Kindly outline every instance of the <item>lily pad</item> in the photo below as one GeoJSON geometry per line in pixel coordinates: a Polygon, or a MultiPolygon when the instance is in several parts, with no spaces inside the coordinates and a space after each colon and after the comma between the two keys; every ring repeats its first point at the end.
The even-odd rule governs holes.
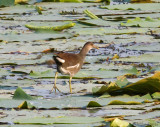
{"type": "Polygon", "coordinates": [[[127,74],[132,74],[137,75],[138,73],[138,71],[136,67],[134,65],[132,69],[124,70],[127,74]]]}
{"type": "Polygon", "coordinates": [[[126,4],[114,5],[106,6],[102,6],[100,7],[104,9],[115,10],[132,10],[130,9],[135,10],[160,10],[159,6],[160,8],[160,4],[158,3],[152,3],[146,4],[148,3],[144,4],[126,4]]]}
{"type": "Polygon", "coordinates": [[[0,6],[10,6],[14,5],[14,1],[16,0],[1,0],[0,2],[0,6]]]}
{"type": "Polygon", "coordinates": [[[35,99],[31,96],[25,93],[22,89],[23,88],[18,87],[15,92],[13,98],[13,99],[20,100],[32,100],[35,99]]]}
{"type": "Polygon", "coordinates": [[[160,72],[156,72],[152,77],[145,78],[141,80],[140,80],[135,83],[130,84],[125,87],[124,88],[123,90],[129,93],[129,92],[137,94],[144,94],[158,92],[160,91],[160,72]]]}
{"type": "Polygon", "coordinates": [[[35,106],[31,105],[29,102],[25,101],[21,103],[18,107],[20,109],[35,109],[35,106]]]}
{"type": "Polygon", "coordinates": [[[99,117],[77,117],[73,116],[75,117],[68,116],[70,117],[64,116],[60,116],[58,117],[47,118],[45,117],[40,117],[20,120],[14,121],[14,123],[19,124],[37,124],[41,125],[42,124],[46,125],[51,124],[81,124],[94,123],[103,122],[104,120],[103,118],[99,117]]]}
{"type": "Polygon", "coordinates": [[[136,18],[132,20],[130,19],[125,23],[121,23],[121,26],[126,26],[141,27],[160,27],[160,20],[156,20],[149,17],[148,17],[144,20],[140,19],[142,18],[137,17],[136,18]]]}
{"type": "Polygon", "coordinates": [[[102,107],[100,104],[95,101],[90,101],[87,106],[88,107],[102,107]]]}
{"type": "Polygon", "coordinates": [[[125,76],[120,76],[118,77],[117,78],[116,83],[119,87],[123,88],[122,87],[127,85],[128,83],[129,85],[129,82],[125,76]]]}
{"type": "Polygon", "coordinates": [[[112,121],[110,126],[113,127],[131,127],[131,126],[128,122],[121,120],[117,118],[112,121]]]}
{"type": "Polygon", "coordinates": [[[109,93],[120,88],[120,87],[117,86],[115,82],[110,83],[107,87],[107,85],[103,85],[103,86],[99,88],[100,87],[93,87],[92,90],[93,94],[96,95],[101,95],[107,92],[108,93],[109,93]]]}
{"type": "Polygon", "coordinates": [[[131,56],[127,58],[121,58],[112,60],[115,61],[120,61],[135,62],[139,62],[144,63],[144,62],[148,63],[152,63],[153,61],[153,63],[160,62],[160,60],[156,58],[159,58],[160,57],[160,53],[158,52],[151,52],[153,53],[148,53],[137,56],[131,56]]]}
{"type": "Polygon", "coordinates": [[[117,100],[115,100],[111,101],[108,105],[138,105],[142,104],[142,103],[134,101],[130,101],[126,102],[117,100]]]}
{"type": "Polygon", "coordinates": [[[152,94],[152,97],[155,99],[160,99],[160,92],[156,92],[152,94]]]}
{"type": "Polygon", "coordinates": [[[39,26],[27,24],[25,26],[30,29],[35,30],[46,30],[53,31],[51,30],[56,31],[61,31],[65,29],[67,29],[74,26],[76,24],[74,23],[70,22],[72,23],[65,24],[61,26],[39,26]]]}
{"type": "Polygon", "coordinates": [[[108,22],[104,20],[100,19],[91,19],[89,20],[78,20],[78,22],[86,25],[93,26],[109,26],[108,22]]]}
{"type": "Polygon", "coordinates": [[[71,33],[75,32],[76,34],[83,35],[105,35],[103,34],[108,35],[115,35],[130,34],[134,34],[143,33],[147,32],[147,29],[143,28],[136,28],[138,29],[134,28],[126,29],[122,29],[106,28],[85,28],[81,29],[83,28],[76,29],[76,28],[72,30],[69,30],[70,34],[71,33]]]}

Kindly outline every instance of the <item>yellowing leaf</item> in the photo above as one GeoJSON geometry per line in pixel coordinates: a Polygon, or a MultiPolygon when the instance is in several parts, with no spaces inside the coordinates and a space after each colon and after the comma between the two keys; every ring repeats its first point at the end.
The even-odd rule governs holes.
{"type": "Polygon", "coordinates": [[[42,8],[37,6],[34,8],[37,10],[38,14],[42,15],[42,8]]]}
{"type": "Polygon", "coordinates": [[[112,121],[110,126],[113,127],[128,127],[129,125],[129,123],[125,121],[120,120],[120,119],[117,118],[112,121]]]}
{"type": "Polygon", "coordinates": [[[18,107],[20,109],[27,109],[28,107],[27,102],[25,101],[21,103],[18,107]]]}
{"type": "Polygon", "coordinates": [[[36,107],[32,105],[26,101],[22,102],[18,107],[20,109],[34,109],[36,107]]]}
{"type": "Polygon", "coordinates": [[[109,116],[103,120],[106,121],[106,122],[115,120],[115,118],[122,119],[126,116],[123,115],[119,115],[121,116],[109,116]]]}
{"type": "Polygon", "coordinates": [[[15,4],[26,3],[29,1],[27,0],[15,0],[15,4]]]}
{"type": "Polygon", "coordinates": [[[118,54],[116,54],[112,57],[112,61],[114,59],[119,59],[119,58],[118,54]]]}
{"type": "Polygon", "coordinates": [[[115,100],[111,101],[108,105],[138,105],[142,104],[142,103],[134,101],[130,101],[126,102],[117,100],[115,100]]]}
{"type": "Polygon", "coordinates": [[[48,30],[61,31],[65,29],[72,28],[70,27],[76,26],[74,25],[76,24],[71,22],[60,26],[39,26],[27,24],[24,26],[26,27],[33,30],[48,30]]]}

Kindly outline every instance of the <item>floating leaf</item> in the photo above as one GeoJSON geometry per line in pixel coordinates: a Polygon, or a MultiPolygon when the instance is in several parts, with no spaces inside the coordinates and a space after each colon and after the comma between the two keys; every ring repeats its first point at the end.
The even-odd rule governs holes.
{"type": "Polygon", "coordinates": [[[125,85],[129,84],[129,82],[126,77],[127,76],[118,76],[116,82],[116,84],[120,87],[127,86],[125,85]]]}
{"type": "Polygon", "coordinates": [[[78,3],[82,3],[82,1],[80,0],[43,0],[43,2],[65,2],[78,3]]]}
{"type": "Polygon", "coordinates": [[[130,101],[126,102],[117,100],[115,100],[111,101],[108,105],[138,105],[142,104],[142,103],[134,101],[130,101]]]}
{"type": "Polygon", "coordinates": [[[28,1],[29,0],[15,0],[15,4],[26,4],[28,1]]]}
{"type": "Polygon", "coordinates": [[[82,11],[86,14],[88,14],[86,15],[93,19],[98,19],[98,17],[94,14],[88,10],[86,10],[82,11]]]}
{"type": "Polygon", "coordinates": [[[38,14],[42,15],[42,13],[41,9],[42,11],[41,7],[36,6],[35,9],[37,10],[38,14]]]}
{"type": "Polygon", "coordinates": [[[132,69],[124,70],[127,74],[132,74],[137,75],[138,73],[138,71],[136,67],[134,65],[132,69]]]}
{"type": "Polygon", "coordinates": [[[128,122],[120,120],[120,119],[117,118],[112,121],[110,126],[113,127],[130,127],[131,126],[128,122]]]}
{"type": "Polygon", "coordinates": [[[145,127],[159,127],[160,125],[160,123],[159,123],[152,119],[148,119],[149,123],[149,125],[145,127]]]}
{"type": "Polygon", "coordinates": [[[102,105],[101,105],[95,101],[90,101],[87,106],[88,107],[102,107],[102,105]]]}
{"type": "Polygon", "coordinates": [[[71,27],[75,26],[75,23],[71,23],[73,22],[59,26],[39,26],[27,24],[25,26],[30,29],[35,30],[48,30],[61,31],[65,29],[71,28],[71,27]]]}
{"type": "Polygon", "coordinates": [[[145,78],[141,80],[140,80],[135,83],[130,84],[123,88],[125,89],[122,89],[128,93],[140,94],[144,94],[158,92],[160,91],[160,71],[158,72],[157,72],[151,77],[145,78]]]}
{"type": "Polygon", "coordinates": [[[125,23],[121,23],[121,26],[127,26],[142,27],[160,27],[160,20],[156,20],[149,17],[148,17],[144,20],[140,19],[142,18],[137,17],[136,18],[132,20],[130,19],[125,23]]]}
{"type": "Polygon", "coordinates": [[[20,109],[35,109],[35,106],[31,105],[29,102],[25,101],[21,103],[18,107],[20,109]]]}
{"type": "Polygon", "coordinates": [[[30,100],[35,99],[33,97],[25,93],[22,89],[23,88],[18,87],[14,93],[13,99],[22,100],[30,100]]]}
{"type": "Polygon", "coordinates": [[[113,82],[108,85],[103,85],[101,88],[97,87],[92,88],[92,91],[94,95],[101,95],[107,92],[109,93],[115,90],[119,89],[119,87],[115,84],[117,83],[113,82]]]}
{"type": "Polygon", "coordinates": [[[160,57],[160,53],[158,52],[151,52],[153,53],[148,53],[137,56],[131,56],[127,58],[121,58],[112,60],[115,61],[122,61],[133,62],[137,62],[146,63],[144,62],[148,63],[153,62],[153,63],[155,62],[159,62],[159,59],[156,59],[160,57]]]}
{"type": "Polygon", "coordinates": [[[89,20],[78,20],[78,22],[85,25],[94,26],[109,26],[108,22],[104,20],[100,19],[91,19],[89,20]]]}
{"type": "Polygon", "coordinates": [[[152,97],[155,99],[160,99],[160,92],[156,92],[152,94],[152,97]]]}
{"type": "Polygon", "coordinates": [[[114,54],[114,57],[113,55],[112,60],[115,59],[119,59],[119,55],[118,54],[114,54]]]}
{"type": "MultiPolygon", "coordinates": [[[[53,78],[54,77],[53,70],[51,69],[48,70],[40,72],[32,71],[31,71],[29,75],[32,77],[37,78],[53,78]]],[[[68,78],[68,77],[67,76],[67,78],[68,78]]]]}
{"type": "Polygon", "coordinates": [[[105,93],[98,98],[107,98],[111,96],[111,94],[110,96],[107,92],[105,93]]]}
{"type": "Polygon", "coordinates": [[[16,0],[0,0],[0,6],[10,6],[14,5],[14,1],[16,0]]]}
{"type": "Polygon", "coordinates": [[[160,10],[159,5],[160,7],[160,4],[158,3],[152,3],[146,4],[147,3],[143,4],[123,4],[115,5],[105,6],[101,6],[102,9],[117,10],[115,9],[120,10],[160,10]]]}
{"type": "Polygon", "coordinates": [[[52,117],[48,118],[44,117],[38,117],[26,119],[23,119],[15,121],[14,123],[21,124],[45,124],[43,125],[52,124],[81,124],[94,123],[103,122],[104,120],[103,118],[99,117],[79,117],[73,116],[75,117],[69,116],[61,116],[59,117],[52,117]]]}
{"type": "Polygon", "coordinates": [[[149,100],[152,100],[152,98],[150,94],[149,93],[143,96],[141,96],[141,98],[149,100]]]}
{"type": "Polygon", "coordinates": [[[75,32],[76,34],[83,35],[115,35],[128,34],[132,34],[143,33],[147,32],[147,29],[145,28],[133,28],[127,29],[129,28],[125,29],[118,29],[110,28],[106,27],[108,28],[84,28],[72,29],[69,31],[70,33],[75,32]]]}

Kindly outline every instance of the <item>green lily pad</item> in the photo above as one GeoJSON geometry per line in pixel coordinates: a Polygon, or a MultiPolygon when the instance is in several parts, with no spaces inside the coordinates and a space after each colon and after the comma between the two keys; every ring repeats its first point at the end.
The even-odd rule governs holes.
{"type": "Polygon", "coordinates": [[[25,93],[22,89],[23,88],[18,87],[14,93],[13,99],[20,100],[32,100],[35,99],[31,96],[25,93]]]}
{"type": "Polygon", "coordinates": [[[119,87],[123,88],[122,87],[127,85],[128,83],[129,85],[129,82],[125,76],[120,76],[118,77],[117,78],[116,83],[119,87]]]}
{"type": "Polygon", "coordinates": [[[138,34],[147,32],[147,29],[143,28],[138,28],[122,29],[106,28],[82,28],[76,29],[77,28],[68,31],[71,33],[75,32],[76,34],[83,35],[105,35],[103,34],[108,35],[114,35],[129,34],[138,34]]]}
{"type": "Polygon", "coordinates": [[[73,116],[75,117],[68,116],[70,117],[65,116],[61,116],[59,117],[54,117],[50,118],[42,117],[38,117],[27,119],[25,119],[14,121],[14,123],[19,124],[37,124],[41,125],[42,124],[46,125],[51,124],[81,124],[94,123],[103,122],[104,120],[103,118],[99,117],[79,117],[73,116]]]}
{"type": "Polygon", "coordinates": [[[148,17],[144,20],[140,19],[142,18],[137,17],[136,18],[132,20],[130,19],[125,23],[121,23],[121,26],[127,26],[142,27],[160,27],[160,20],[156,20],[149,17],[148,17]]]}
{"type": "Polygon", "coordinates": [[[149,93],[143,96],[141,96],[141,98],[149,100],[152,100],[152,98],[150,94],[149,93]]]}
{"type": "Polygon", "coordinates": [[[160,99],[160,92],[156,92],[152,94],[152,97],[155,99],[160,99]]]}
{"type": "Polygon", "coordinates": [[[112,96],[110,95],[106,92],[107,93],[105,93],[98,98],[108,98],[112,96]]]}
{"type": "Polygon", "coordinates": [[[110,83],[107,87],[107,85],[103,85],[103,86],[99,88],[100,87],[93,87],[92,90],[93,94],[96,95],[101,95],[107,92],[108,93],[109,93],[120,88],[121,87],[119,87],[113,82],[114,83],[110,83]]]}
{"type": "MultiPolygon", "coordinates": [[[[1,9],[0,14],[18,14],[27,13],[28,11],[28,13],[32,12],[36,11],[35,10],[34,6],[30,5],[18,5],[14,6],[8,7],[1,9]]],[[[11,1],[13,0],[9,0],[11,1]]]]}
{"type": "Polygon", "coordinates": [[[102,107],[100,104],[95,101],[90,101],[87,106],[88,107],[102,107]]]}
{"type": "Polygon", "coordinates": [[[138,73],[138,71],[136,67],[134,65],[133,68],[127,70],[123,70],[128,74],[132,74],[137,75],[138,73]]]}
{"type": "Polygon", "coordinates": [[[35,72],[33,71],[29,73],[31,74],[28,74],[32,77],[37,78],[53,78],[54,76],[53,70],[51,69],[48,70],[40,72],[35,72]]]}
{"type": "Polygon", "coordinates": [[[145,127],[159,127],[160,125],[160,123],[156,122],[155,120],[149,119],[148,118],[149,124],[149,125],[145,127]]]}
{"type": "Polygon", "coordinates": [[[159,43],[153,42],[151,43],[142,43],[144,44],[138,43],[137,45],[133,45],[126,48],[132,50],[136,50],[149,51],[159,51],[160,47],[159,43]]]}
{"type": "Polygon", "coordinates": [[[0,6],[10,6],[14,5],[14,1],[16,0],[1,0],[0,2],[0,6]]]}
{"type": "Polygon", "coordinates": [[[158,51],[157,53],[155,52],[153,53],[148,53],[137,56],[131,56],[127,58],[121,58],[112,60],[115,61],[119,61],[134,62],[138,62],[145,63],[143,62],[150,63],[159,62],[159,59],[156,59],[160,57],[160,53],[158,51]]]}
{"type": "Polygon", "coordinates": [[[160,72],[155,73],[152,77],[145,78],[134,83],[130,84],[125,87],[124,88],[123,90],[129,93],[129,92],[137,94],[144,94],[158,92],[160,91],[160,72]]]}
{"type": "Polygon", "coordinates": [[[93,26],[109,26],[108,22],[104,20],[100,19],[91,19],[89,20],[78,20],[78,22],[86,25],[93,26]]]}
{"type": "Polygon", "coordinates": [[[72,37],[72,35],[67,33],[63,33],[57,32],[53,33],[54,32],[50,33],[22,33],[18,34],[14,33],[4,34],[0,34],[0,38],[5,41],[15,41],[19,42],[24,41],[28,41],[43,40],[48,40],[52,39],[50,40],[54,39],[67,38],[72,37]]]}

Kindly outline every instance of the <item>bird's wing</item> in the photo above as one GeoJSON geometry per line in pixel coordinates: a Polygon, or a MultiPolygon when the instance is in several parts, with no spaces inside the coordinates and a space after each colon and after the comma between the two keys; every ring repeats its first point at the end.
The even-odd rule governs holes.
{"type": "Polygon", "coordinates": [[[61,63],[64,61],[66,67],[75,66],[78,64],[81,59],[77,54],[65,53],[60,53],[56,55],[59,57],[57,58],[60,58],[62,62],[61,63]]]}

